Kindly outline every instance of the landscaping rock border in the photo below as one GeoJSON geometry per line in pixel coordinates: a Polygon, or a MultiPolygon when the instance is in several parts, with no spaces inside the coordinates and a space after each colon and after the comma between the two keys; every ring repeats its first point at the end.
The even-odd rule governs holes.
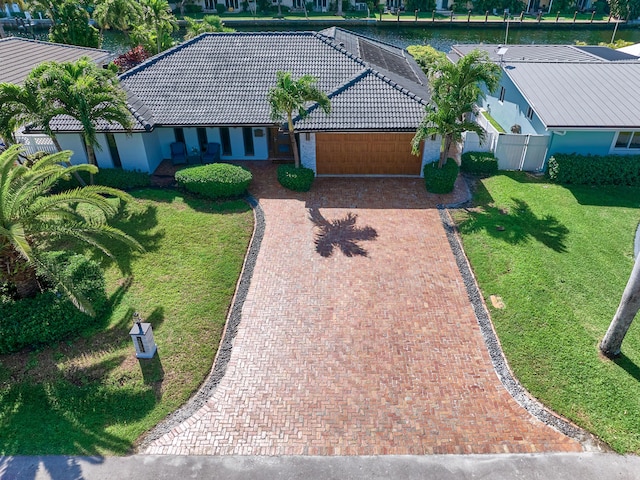
{"type": "Polygon", "coordinates": [[[457,234],[457,230],[447,208],[459,208],[461,204],[448,206],[439,205],[438,210],[442,224],[462,277],[467,293],[472,305],[495,371],[501,382],[515,401],[543,423],[580,442],[587,451],[611,451],[608,447],[592,435],[552,412],[530,395],[513,375],[506,360],[478,286],[457,234]]]}
{"type": "Polygon", "coordinates": [[[138,446],[138,450],[142,450],[151,443],[164,435],[196,413],[209,399],[224,376],[230,359],[234,339],[237,333],[241,318],[242,307],[246,299],[265,229],[265,219],[263,211],[256,199],[250,196],[244,198],[253,209],[255,222],[254,230],[244,262],[243,267],[221,339],[220,345],[213,363],[212,370],[202,386],[191,398],[187,403],[171,414],[164,420],[146,434],[138,446]]]}

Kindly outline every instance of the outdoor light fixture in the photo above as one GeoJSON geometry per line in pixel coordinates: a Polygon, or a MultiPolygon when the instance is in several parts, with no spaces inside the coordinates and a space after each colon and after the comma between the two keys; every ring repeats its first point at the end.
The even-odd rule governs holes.
{"type": "Polygon", "coordinates": [[[143,323],[137,311],[133,315],[133,319],[134,325],[129,333],[133,341],[137,359],[138,358],[147,359],[153,358],[157,350],[157,346],[154,340],[152,328],[150,323],[143,323]]]}

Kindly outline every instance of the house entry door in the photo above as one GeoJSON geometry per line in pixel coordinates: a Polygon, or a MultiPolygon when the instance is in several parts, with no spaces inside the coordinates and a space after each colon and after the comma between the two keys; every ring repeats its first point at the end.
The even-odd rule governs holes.
{"type": "Polygon", "coordinates": [[[278,160],[289,160],[293,159],[293,153],[290,138],[288,132],[281,131],[280,128],[269,128],[269,155],[271,159],[278,160]]]}

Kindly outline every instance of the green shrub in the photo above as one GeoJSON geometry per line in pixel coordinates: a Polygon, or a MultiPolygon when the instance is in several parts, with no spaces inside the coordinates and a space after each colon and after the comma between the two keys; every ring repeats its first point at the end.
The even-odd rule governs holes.
{"type": "MultiPolygon", "coordinates": [[[[120,169],[104,168],[94,175],[94,184],[125,190],[146,187],[150,185],[150,175],[145,172],[125,170],[120,169]]],[[[62,191],[76,188],[80,186],[78,182],[74,176],[70,176],[68,180],[58,182],[54,189],[56,191],[62,191]]],[[[81,172],[80,175],[89,185],[89,175],[85,172],[81,172]]]]}
{"type": "Polygon", "coordinates": [[[218,15],[222,15],[226,10],[226,6],[225,5],[220,3],[216,3],[215,7],[218,15]]]}
{"type": "MultiPolygon", "coordinates": [[[[8,294],[0,295],[0,308],[3,312],[0,316],[0,355],[17,351],[27,347],[36,347],[50,344],[62,340],[91,326],[96,325],[96,319],[79,311],[63,293],[54,288],[31,298],[16,300],[10,299],[8,294]]],[[[104,311],[107,301],[102,270],[97,263],[81,255],[75,255],[64,252],[54,252],[46,255],[45,260],[49,267],[60,270],[67,283],[72,284],[90,301],[98,316],[104,311]]]]}
{"type": "Polygon", "coordinates": [[[213,164],[191,167],[186,168],[177,172],[175,177],[179,185],[189,191],[212,199],[238,196],[245,193],[252,179],[252,175],[250,171],[243,167],[224,163],[215,163],[213,164]]]}
{"type": "Polygon", "coordinates": [[[278,167],[277,172],[277,178],[279,183],[284,187],[290,190],[301,192],[309,191],[313,183],[315,175],[314,171],[308,168],[302,167],[297,168],[293,165],[283,164],[278,167]]]}
{"type": "Polygon", "coordinates": [[[597,156],[593,155],[565,154],[558,153],[550,158],[548,164],[548,175],[551,180],[557,183],[564,184],[615,185],[621,185],[640,186],[640,155],[611,155],[597,156]]]}
{"type": "Polygon", "coordinates": [[[452,192],[455,182],[459,172],[459,168],[456,162],[450,157],[442,168],[438,168],[438,162],[426,164],[424,168],[424,175],[426,190],[432,193],[441,194],[452,192]]]}
{"type": "Polygon", "coordinates": [[[489,152],[467,152],[462,155],[460,170],[466,172],[477,174],[494,174],[498,169],[498,163],[493,153],[489,152]]]}

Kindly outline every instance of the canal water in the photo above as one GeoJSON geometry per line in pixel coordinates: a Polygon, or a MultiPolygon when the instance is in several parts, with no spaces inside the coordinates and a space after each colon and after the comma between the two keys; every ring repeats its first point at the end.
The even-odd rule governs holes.
{"type": "MultiPolygon", "coordinates": [[[[484,43],[505,43],[506,27],[475,27],[471,28],[449,27],[402,27],[348,26],[350,30],[403,48],[415,44],[428,44],[447,53],[453,44],[484,43]]],[[[613,23],[605,28],[591,29],[587,27],[577,28],[520,28],[516,22],[510,22],[507,44],[573,44],[578,41],[594,44],[611,41],[614,25],[613,23]]],[[[121,33],[105,32],[102,48],[121,54],[129,49],[121,33]]],[[[640,25],[633,28],[619,28],[615,38],[640,43],[640,25]]],[[[239,31],[294,30],[290,27],[280,28],[248,27],[235,28],[239,31]]],[[[47,31],[35,31],[36,38],[47,40],[47,31]]],[[[13,31],[13,35],[32,36],[13,31]]],[[[297,29],[309,30],[308,26],[297,29]]],[[[315,27],[315,31],[324,27],[315,27]]],[[[177,39],[181,39],[178,32],[177,39]]]]}

